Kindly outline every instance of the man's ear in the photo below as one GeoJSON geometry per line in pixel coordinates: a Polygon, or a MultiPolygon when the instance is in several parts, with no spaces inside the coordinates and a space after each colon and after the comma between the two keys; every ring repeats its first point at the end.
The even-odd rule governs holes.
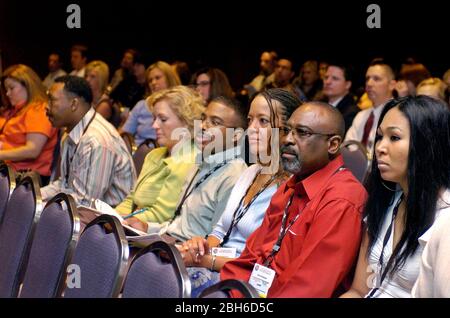
{"type": "Polygon", "coordinates": [[[328,142],[328,153],[332,155],[334,155],[338,153],[341,145],[342,143],[342,138],[343,137],[336,135],[330,138],[328,142]]]}
{"type": "Polygon", "coordinates": [[[235,144],[235,146],[244,135],[245,133],[244,129],[240,128],[235,128],[233,134],[233,141],[235,144]]]}
{"type": "Polygon", "coordinates": [[[74,98],[71,103],[71,108],[72,112],[76,111],[77,107],[78,109],[79,102],[78,98],[74,98]]]}

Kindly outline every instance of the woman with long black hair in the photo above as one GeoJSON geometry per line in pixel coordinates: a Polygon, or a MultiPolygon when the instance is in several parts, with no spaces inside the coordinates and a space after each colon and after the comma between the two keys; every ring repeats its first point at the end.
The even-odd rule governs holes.
{"type": "Polygon", "coordinates": [[[427,96],[417,96],[394,100],[388,103],[382,113],[378,125],[371,175],[368,182],[369,197],[364,210],[366,232],[361,244],[361,248],[355,275],[351,289],[340,297],[411,297],[411,290],[418,276],[422,251],[433,229],[433,224],[439,216],[450,213],[450,130],[449,126],[450,112],[444,103],[427,96]]]}

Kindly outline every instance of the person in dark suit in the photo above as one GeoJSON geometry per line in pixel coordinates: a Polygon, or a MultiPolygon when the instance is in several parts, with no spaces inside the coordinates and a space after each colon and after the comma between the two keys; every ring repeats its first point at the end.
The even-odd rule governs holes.
{"type": "Polygon", "coordinates": [[[336,63],[331,63],[327,69],[324,78],[323,93],[328,103],[335,107],[340,111],[344,118],[345,126],[345,131],[347,131],[350,127],[354,118],[359,110],[356,104],[354,96],[349,92],[352,85],[352,73],[350,67],[336,63]]]}

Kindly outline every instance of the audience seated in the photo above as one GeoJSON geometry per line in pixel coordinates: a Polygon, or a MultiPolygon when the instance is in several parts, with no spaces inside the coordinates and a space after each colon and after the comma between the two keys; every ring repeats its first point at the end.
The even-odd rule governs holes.
{"type": "Polygon", "coordinates": [[[89,62],[85,68],[86,78],[90,86],[92,93],[93,100],[92,107],[102,116],[116,127],[117,127],[119,118],[118,112],[113,109],[111,101],[107,94],[107,90],[109,77],[109,68],[107,64],[102,61],[97,60],[89,62]]]}
{"type": "Polygon", "coordinates": [[[245,246],[245,242],[249,235],[260,226],[272,196],[282,183],[289,177],[279,162],[279,149],[272,149],[273,146],[279,148],[278,129],[286,124],[288,119],[293,112],[301,103],[296,96],[285,90],[275,88],[263,92],[257,95],[251,105],[248,117],[249,126],[247,132],[250,141],[249,148],[255,163],[245,170],[233,188],[224,212],[213,230],[206,238],[197,236],[184,243],[181,250],[186,266],[196,266],[187,268],[193,287],[191,296],[196,297],[207,287],[219,281],[219,272],[225,263],[240,255],[245,246]],[[227,258],[222,254],[211,251],[231,251],[227,258]]]}
{"type": "Polygon", "coordinates": [[[437,78],[428,78],[428,79],[421,81],[417,87],[417,95],[426,95],[445,102],[448,103],[447,93],[448,87],[441,79],[437,78]]]}
{"type": "MultiPolygon", "coordinates": [[[[126,132],[131,134],[134,136],[135,144],[139,145],[147,139],[156,139],[156,134],[154,129],[152,126],[153,120],[153,116],[147,105],[146,101],[144,98],[136,104],[131,111],[125,123],[119,130],[119,132],[126,132]]],[[[170,65],[163,61],[159,61],[151,65],[150,65],[146,72],[146,81],[150,94],[179,85],[181,84],[177,74],[173,70],[170,65]]]]}
{"type": "Polygon", "coordinates": [[[61,76],[63,76],[67,74],[62,68],[62,62],[59,54],[54,52],[49,55],[48,60],[48,67],[49,73],[45,78],[43,81],[43,84],[48,90],[54,82],[55,79],[61,76]]]}
{"type": "Polygon", "coordinates": [[[283,169],[294,175],[276,191],[265,214],[262,225],[247,238],[245,248],[240,257],[225,264],[220,273],[221,280],[236,279],[247,281],[264,297],[328,297],[337,296],[345,290],[347,280],[351,278],[352,270],[358,252],[361,233],[361,213],[366,197],[366,190],[344,166],[343,159],[339,152],[344,133],[344,122],[341,114],[331,105],[319,102],[308,102],[297,108],[291,116],[283,130],[281,153],[283,169]],[[263,284],[257,283],[259,274],[265,276],[263,284]]]}
{"type": "Polygon", "coordinates": [[[364,209],[364,232],[354,279],[351,289],[342,297],[407,298],[411,297],[411,290],[418,276],[422,251],[433,230],[435,221],[442,216],[450,213],[448,198],[450,194],[450,132],[449,128],[450,112],[444,104],[427,96],[416,96],[394,100],[387,104],[381,115],[377,128],[373,161],[368,183],[369,196],[364,209]]]}
{"type": "Polygon", "coordinates": [[[32,170],[36,171],[41,177],[42,185],[47,185],[51,172],[51,166],[53,158],[53,153],[57,140],[57,131],[51,124],[45,114],[48,99],[45,93],[45,89],[38,75],[28,66],[21,64],[11,66],[5,70],[1,79],[1,88],[2,92],[6,97],[6,108],[0,121],[0,159],[8,163],[11,167],[17,171],[32,170]]]}
{"type": "Polygon", "coordinates": [[[86,67],[88,56],[87,58],[88,49],[85,45],[79,44],[77,44],[72,46],[71,51],[71,64],[73,69],[70,74],[76,76],[80,77],[85,78],[85,65],[86,67]]]}
{"type": "Polygon", "coordinates": [[[251,98],[257,93],[261,91],[265,87],[274,82],[274,72],[277,62],[278,56],[276,52],[272,51],[266,51],[261,54],[260,61],[260,73],[255,77],[253,79],[249,84],[243,86],[246,91],[247,91],[247,95],[251,98]]]}
{"type": "Polygon", "coordinates": [[[327,99],[328,103],[335,107],[340,111],[344,118],[345,126],[345,132],[347,132],[351,125],[355,116],[358,113],[359,109],[356,105],[355,98],[350,92],[353,78],[352,69],[348,66],[337,63],[333,63],[328,66],[325,72],[323,83],[323,96],[327,99]]]}
{"type": "Polygon", "coordinates": [[[194,120],[200,120],[204,109],[202,98],[198,93],[191,89],[183,86],[177,86],[152,94],[146,101],[154,114],[155,119],[152,125],[156,131],[158,144],[162,147],[154,149],[146,156],[144,164],[134,189],[116,208],[118,212],[126,217],[132,223],[137,221],[162,223],[173,218],[176,206],[188,173],[195,167],[194,162],[196,153],[194,143],[194,120]]]}
{"type": "Polygon", "coordinates": [[[296,95],[302,101],[306,100],[305,96],[301,89],[296,86],[292,85],[291,82],[295,74],[293,70],[293,63],[291,60],[284,58],[280,58],[277,62],[274,73],[274,81],[266,85],[264,89],[279,88],[287,90],[296,95]]]}
{"type": "Polygon", "coordinates": [[[321,91],[323,83],[320,77],[319,70],[319,65],[317,61],[313,60],[307,60],[302,66],[300,70],[298,78],[293,81],[293,85],[297,87],[305,96],[307,100],[322,100],[322,93],[321,91]]]}
{"type": "Polygon", "coordinates": [[[114,103],[118,104],[120,109],[127,109],[131,110],[135,105],[147,95],[146,72],[146,68],[148,64],[145,57],[140,52],[136,52],[134,56],[133,65],[133,76],[130,76],[124,79],[111,91],[110,96],[114,103]]]}
{"type": "Polygon", "coordinates": [[[371,154],[373,149],[376,132],[376,125],[383,110],[386,103],[393,98],[393,92],[396,83],[393,69],[384,61],[380,59],[375,59],[370,65],[366,73],[366,86],[365,88],[368,98],[372,101],[373,107],[362,110],[355,117],[351,126],[347,132],[345,137],[345,141],[350,140],[360,141],[367,149],[368,153],[371,154]]]}
{"type": "Polygon", "coordinates": [[[122,59],[121,58],[120,68],[115,71],[112,78],[110,83],[107,89],[109,95],[123,80],[133,76],[133,67],[135,55],[137,54],[137,51],[133,49],[127,49],[124,53],[122,59]]]}
{"type": "Polygon", "coordinates": [[[192,170],[186,179],[178,205],[171,220],[162,224],[153,222],[145,223],[139,220],[127,219],[129,225],[143,231],[150,233],[159,233],[167,242],[185,241],[195,236],[203,236],[208,235],[221,216],[224,210],[232,189],[238,179],[247,166],[240,156],[240,149],[237,145],[246,127],[246,121],[245,117],[236,101],[223,97],[218,97],[209,103],[205,111],[202,115],[202,122],[201,131],[196,131],[195,142],[200,151],[196,159],[197,167],[192,170]]]}
{"type": "Polygon", "coordinates": [[[66,134],[62,137],[60,177],[41,190],[43,201],[47,201],[60,192],[65,192],[73,196],[77,204],[89,206],[94,199],[99,199],[113,206],[119,204],[131,190],[135,183],[136,173],[131,156],[117,130],[92,108],[92,92],[86,79],[73,76],[65,76],[57,78],[49,93],[49,106],[47,110],[47,116],[54,127],[60,128],[66,127],[66,134]]]}
{"type": "Polygon", "coordinates": [[[220,96],[231,98],[235,95],[230,85],[228,78],[225,73],[221,70],[216,68],[211,68],[207,67],[199,70],[194,74],[193,79],[193,84],[196,89],[202,96],[204,100],[205,105],[209,104],[209,102],[216,98],[220,96]]]}
{"type": "Polygon", "coordinates": [[[395,90],[398,97],[402,97],[410,95],[412,96],[416,95],[416,89],[419,83],[426,79],[430,78],[431,74],[423,64],[417,63],[406,63],[408,64],[403,64],[398,77],[395,90]]]}

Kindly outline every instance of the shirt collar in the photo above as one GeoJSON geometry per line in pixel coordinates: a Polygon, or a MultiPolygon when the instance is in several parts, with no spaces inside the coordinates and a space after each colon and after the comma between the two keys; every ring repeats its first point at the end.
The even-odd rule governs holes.
{"type": "Polygon", "coordinates": [[[329,179],[338,169],[344,165],[344,163],[342,155],[340,155],[334,159],[321,169],[315,172],[311,175],[304,179],[300,181],[296,180],[296,175],[293,176],[287,181],[285,191],[288,189],[294,189],[294,193],[302,196],[306,194],[310,201],[322,188],[329,179]]]}
{"type": "Polygon", "coordinates": [[[78,144],[81,138],[86,127],[92,118],[94,116],[95,112],[94,108],[91,107],[89,110],[68,135],[72,141],[76,144],[78,144]]]}
{"type": "Polygon", "coordinates": [[[346,95],[342,96],[336,100],[332,103],[329,104],[333,106],[333,107],[337,107],[338,104],[343,100],[346,95]]]}
{"type": "Polygon", "coordinates": [[[375,116],[380,116],[385,106],[390,100],[386,101],[388,102],[382,104],[378,106],[373,108],[372,111],[373,112],[375,116]]]}
{"type": "Polygon", "coordinates": [[[211,155],[205,158],[204,159],[202,163],[201,158],[202,154],[201,152],[197,155],[196,162],[201,162],[201,166],[211,167],[211,168],[222,163],[222,162],[231,160],[236,158],[240,156],[241,152],[240,147],[234,147],[224,151],[211,155]]]}

